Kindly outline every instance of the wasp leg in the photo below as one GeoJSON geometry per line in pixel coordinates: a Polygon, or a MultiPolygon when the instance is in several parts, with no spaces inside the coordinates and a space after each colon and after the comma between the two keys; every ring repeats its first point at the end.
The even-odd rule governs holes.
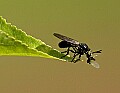
{"type": "Polygon", "coordinates": [[[80,60],[81,54],[80,56],[78,52],[77,54],[77,48],[76,47],[72,47],[73,49],[71,52],[75,53],[74,54],[73,58],[71,62],[75,61],[73,62],[75,63],[80,60]],[[74,61],[74,60],[77,55],[79,55],[79,58],[74,61]]]}
{"type": "Polygon", "coordinates": [[[62,53],[66,53],[68,51],[62,51],[64,52],[60,52],[62,53]]]}
{"type": "Polygon", "coordinates": [[[77,48],[76,47],[72,47],[76,54],[77,51],[77,48]]]}
{"type": "Polygon", "coordinates": [[[79,58],[74,61],[74,63],[75,63],[80,60],[81,56],[79,53],[79,58]]]}
{"type": "Polygon", "coordinates": [[[79,53],[74,53],[74,55],[71,61],[72,62],[73,62],[75,58],[78,54],[79,53]]]}
{"type": "Polygon", "coordinates": [[[92,52],[93,54],[96,53],[101,53],[102,50],[100,50],[92,52]]]}
{"type": "Polygon", "coordinates": [[[87,63],[90,64],[91,64],[90,61],[91,61],[90,58],[88,58],[87,63]]]}
{"type": "Polygon", "coordinates": [[[87,63],[90,64],[92,63],[90,63],[91,61],[91,57],[90,56],[92,55],[87,53],[86,55],[87,59],[87,63]]]}
{"type": "Polygon", "coordinates": [[[71,48],[68,48],[67,51],[61,52],[61,53],[66,53],[64,56],[61,57],[62,58],[66,56],[69,54],[69,51],[70,51],[69,49],[71,48]],[[66,52],[67,52],[67,53],[66,52]]]}
{"type": "MultiPolygon", "coordinates": [[[[71,51],[73,53],[75,53],[75,51],[69,49],[69,51],[71,51]]],[[[61,52],[61,53],[65,53],[68,52],[68,50],[66,51],[61,52]]]]}
{"type": "Polygon", "coordinates": [[[76,52],[72,50],[68,50],[72,52],[72,53],[76,53],[76,52]]]}
{"type": "Polygon", "coordinates": [[[87,61],[87,63],[91,64],[91,60],[94,60],[95,62],[95,58],[91,57],[89,57],[87,61]]]}

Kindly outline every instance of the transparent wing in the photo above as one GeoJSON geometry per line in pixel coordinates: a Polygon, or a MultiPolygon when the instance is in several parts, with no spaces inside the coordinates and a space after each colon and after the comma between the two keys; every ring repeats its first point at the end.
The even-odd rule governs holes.
{"type": "Polygon", "coordinates": [[[78,41],[68,37],[57,33],[54,33],[53,35],[60,39],[64,41],[70,42],[70,43],[75,45],[79,45],[79,42],[78,41]]]}
{"type": "Polygon", "coordinates": [[[95,61],[93,61],[92,60],[91,65],[96,68],[100,68],[99,64],[95,61]]]}

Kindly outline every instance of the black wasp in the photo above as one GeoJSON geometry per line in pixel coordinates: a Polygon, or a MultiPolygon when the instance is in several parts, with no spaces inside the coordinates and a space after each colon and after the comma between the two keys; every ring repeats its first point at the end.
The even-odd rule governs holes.
{"type": "Polygon", "coordinates": [[[91,50],[86,43],[80,43],[77,41],[73,39],[63,35],[56,33],[53,34],[53,35],[62,40],[59,44],[58,44],[60,48],[67,48],[67,50],[63,52],[60,53],[66,53],[66,55],[62,56],[62,58],[68,55],[70,51],[75,54],[73,56],[73,57],[71,61],[72,62],[76,63],[76,62],[80,60],[81,56],[85,54],[87,58],[87,63],[88,63],[92,65],[97,68],[99,68],[99,64],[95,62],[95,59],[92,55],[92,54],[97,53],[101,53],[102,50],[100,50],[92,52],[91,50]],[[78,56],[78,59],[75,60],[75,57],[78,56]],[[91,62],[92,61],[94,62],[91,62]]]}

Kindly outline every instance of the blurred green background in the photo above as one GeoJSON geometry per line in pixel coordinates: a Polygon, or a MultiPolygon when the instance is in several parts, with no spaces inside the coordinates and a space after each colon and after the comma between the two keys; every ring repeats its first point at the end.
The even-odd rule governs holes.
{"type": "Polygon", "coordinates": [[[55,32],[71,37],[81,42],[85,42],[89,45],[92,50],[102,49],[103,50],[102,54],[97,57],[97,61],[100,65],[100,69],[97,69],[89,65],[84,62],[79,62],[75,64],[71,63],[63,62],[58,60],[41,58],[37,57],[16,57],[0,56],[0,93],[120,93],[120,61],[120,19],[120,4],[119,6],[120,1],[112,0],[0,0],[0,15],[4,17],[9,22],[15,25],[25,31],[26,33],[44,41],[46,44],[50,45],[55,48],[62,51],[57,45],[60,40],[54,37],[53,34],[55,32]]]}

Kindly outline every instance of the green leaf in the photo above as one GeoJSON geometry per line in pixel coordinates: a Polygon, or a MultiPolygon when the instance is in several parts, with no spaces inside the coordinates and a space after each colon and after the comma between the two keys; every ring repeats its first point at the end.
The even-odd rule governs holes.
{"type": "MultiPolygon", "coordinates": [[[[62,53],[57,50],[52,48],[51,46],[47,45],[43,42],[40,40],[33,37],[29,35],[28,35],[20,29],[16,28],[16,26],[12,25],[11,24],[6,22],[6,20],[1,17],[0,18],[0,53],[1,57],[3,55],[7,55],[12,56],[10,55],[21,56],[35,56],[47,58],[52,58],[62,60],[61,57],[62,56],[64,55],[62,53]]],[[[63,58],[64,60],[69,61],[71,60],[71,57],[66,56],[68,57],[63,58]]]]}

